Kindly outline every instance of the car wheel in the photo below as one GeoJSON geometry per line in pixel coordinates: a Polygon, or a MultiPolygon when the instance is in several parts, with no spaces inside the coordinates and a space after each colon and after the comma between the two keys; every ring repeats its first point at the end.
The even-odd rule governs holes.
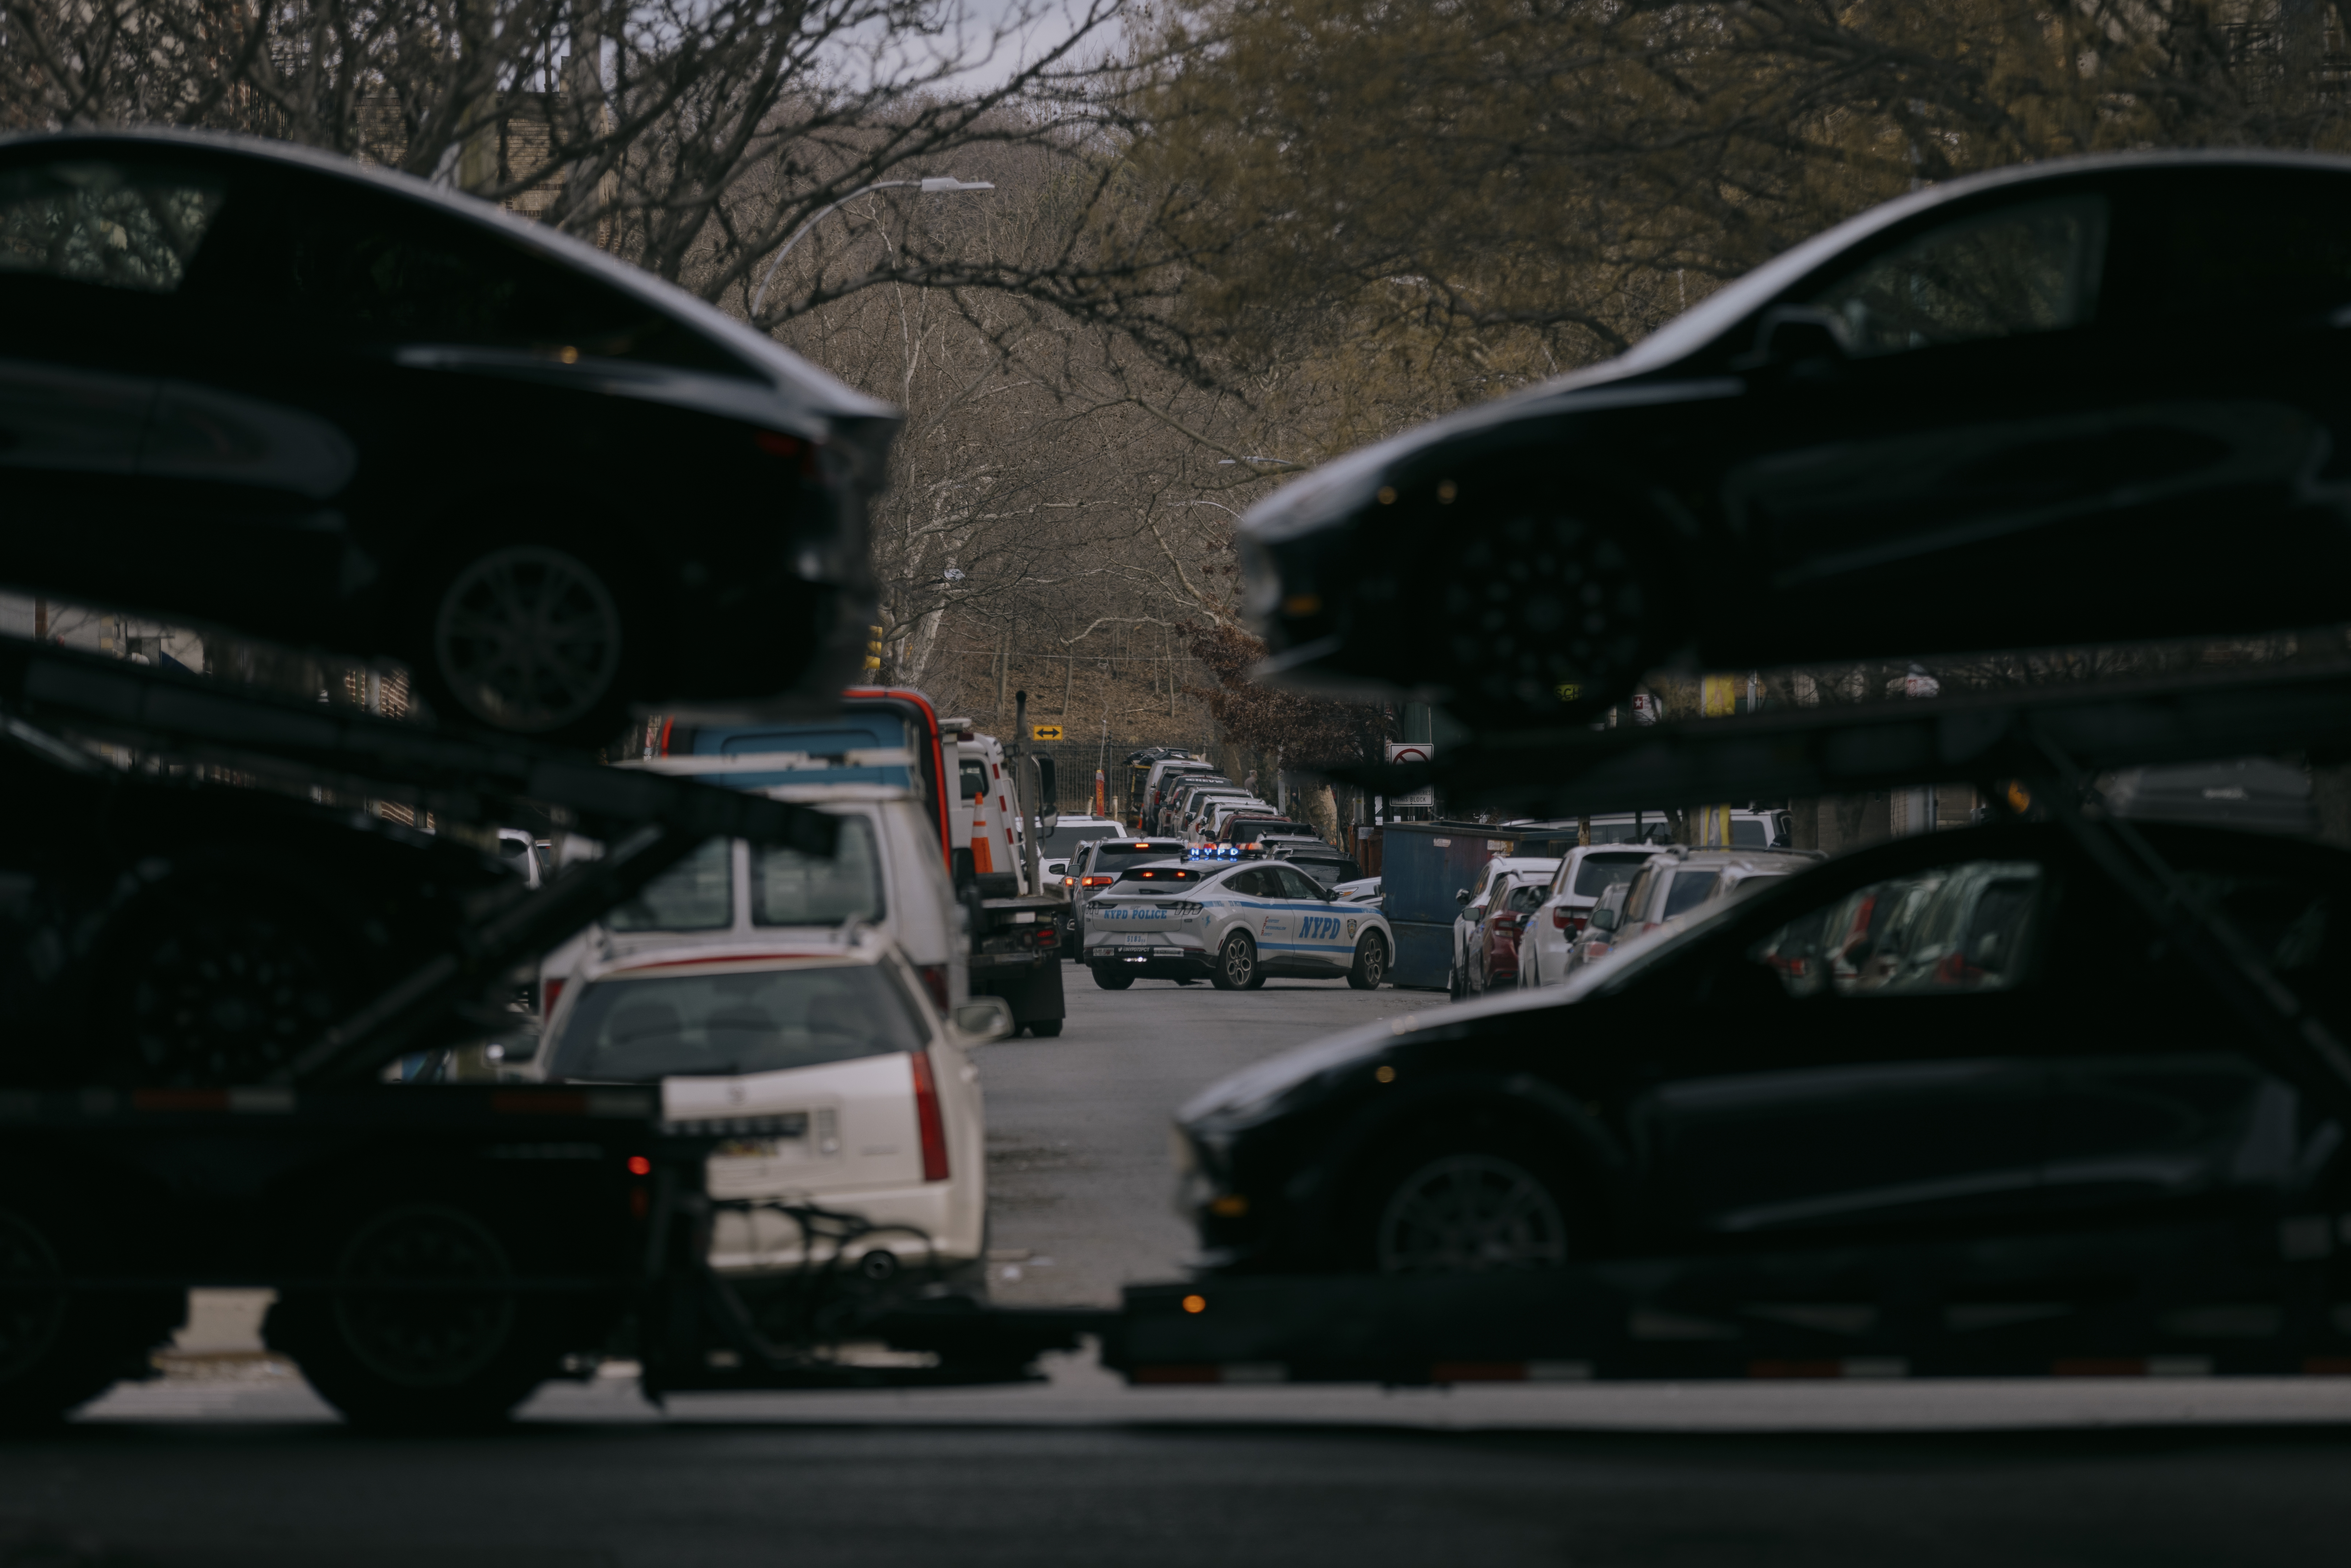
{"type": "Polygon", "coordinates": [[[1033,1020],[1028,1027],[1028,1030],[1032,1038],[1042,1039],[1057,1038],[1062,1033],[1065,1020],[1061,1019],[1033,1020]]]}
{"type": "Polygon", "coordinates": [[[507,1249],[482,1221],[451,1203],[420,1202],[384,1207],[350,1232],[334,1272],[342,1289],[330,1293],[289,1295],[272,1308],[264,1330],[266,1343],[291,1354],[314,1389],[356,1425],[408,1429],[475,1427],[496,1423],[558,1368],[554,1347],[541,1341],[513,1285],[507,1249]],[[378,1295],[363,1288],[377,1279],[390,1287],[378,1295]]]}
{"type": "Polygon", "coordinates": [[[1212,984],[1220,990],[1254,989],[1263,984],[1253,940],[1244,932],[1236,931],[1228,937],[1220,948],[1211,973],[1212,984]]]}
{"type": "Polygon", "coordinates": [[[120,1377],[139,1375],[152,1346],[167,1340],[184,1308],[183,1293],[166,1299],[112,1293],[77,1297],[62,1288],[68,1269],[42,1227],[24,1214],[0,1210],[0,1427],[18,1428],[47,1425],[103,1392],[120,1377]]]}
{"type": "Polygon", "coordinates": [[[1375,931],[1366,933],[1358,943],[1353,962],[1347,977],[1351,988],[1359,990],[1376,990],[1384,980],[1387,969],[1386,946],[1383,937],[1375,931]]]}
{"type": "Polygon", "coordinates": [[[1122,990],[1131,988],[1135,977],[1133,972],[1117,964],[1110,963],[1093,963],[1091,967],[1096,984],[1102,988],[1111,990],[1122,990]]]}
{"type": "Polygon", "coordinates": [[[1453,1273],[1510,1271],[1562,1266],[1573,1255],[1568,1209],[1546,1162],[1515,1147],[1467,1141],[1431,1148],[1393,1165],[1375,1185],[1366,1207],[1370,1264],[1383,1273],[1453,1273]]]}
{"type": "Polygon", "coordinates": [[[238,887],[210,880],[181,887],[166,883],[131,904],[105,937],[95,979],[96,1018],[107,1070],[116,1082],[152,1087],[204,1087],[256,1082],[287,1064],[370,998],[360,932],[298,886],[273,877],[238,887]]]}
{"type": "Polygon", "coordinates": [[[625,719],[627,694],[623,688],[624,622],[618,596],[596,569],[571,552],[544,545],[509,545],[475,558],[445,581],[433,600],[425,674],[430,693],[466,719],[491,729],[560,741],[595,744],[611,738],[625,719]]]}

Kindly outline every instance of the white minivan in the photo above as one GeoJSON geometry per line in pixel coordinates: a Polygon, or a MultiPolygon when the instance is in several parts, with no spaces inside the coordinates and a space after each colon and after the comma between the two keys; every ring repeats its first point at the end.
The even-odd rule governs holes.
{"type": "MultiPolygon", "coordinates": [[[[653,948],[701,947],[755,953],[784,937],[816,928],[844,943],[869,930],[901,951],[936,1009],[947,1012],[969,998],[967,915],[945,872],[935,830],[904,788],[870,783],[768,786],[758,791],[769,798],[811,805],[842,820],[838,852],[830,862],[787,848],[716,838],[549,955],[540,966],[540,1015],[550,1018],[565,984],[584,966],[608,964],[653,948]]],[[[720,772],[738,759],[714,757],[664,758],[663,771],[700,771],[679,764],[705,764],[720,772]]]]}

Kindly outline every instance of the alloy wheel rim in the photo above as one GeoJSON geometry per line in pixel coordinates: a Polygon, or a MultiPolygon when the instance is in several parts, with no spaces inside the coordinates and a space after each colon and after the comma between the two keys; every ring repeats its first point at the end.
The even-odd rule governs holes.
{"type": "Polygon", "coordinates": [[[1444,1156],[1421,1166],[1396,1187],[1383,1211],[1376,1235],[1377,1262],[1382,1272],[1487,1272],[1558,1266],[1567,1260],[1564,1218],[1548,1188],[1525,1167],[1498,1155],[1466,1154],[1444,1156]]]}
{"type": "Polygon", "coordinates": [[[498,549],[471,563],[444,594],[434,625],[434,651],[443,675],[461,706],[475,718],[507,730],[538,734],[582,718],[605,697],[618,674],[622,650],[622,623],[617,606],[601,577],[575,556],[549,547],[526,546],[498,549]]]}
{"type": "Polygon", "coordinates": [[[1253,970],[1253,962],[1249,950],[1242,942],[1237,940],[1228,944],[1225,959],[1225,967],[1228,978],[1237,984],[1246,983],[1253,970]]]}
{"type": "Polygon", "coordinates": [[[1383,945],[1375,940],[1366,944],[1364,960],[1364,972],[1368,981],[1375,988],[1384,976],[1384,952],[1383,945]]]}

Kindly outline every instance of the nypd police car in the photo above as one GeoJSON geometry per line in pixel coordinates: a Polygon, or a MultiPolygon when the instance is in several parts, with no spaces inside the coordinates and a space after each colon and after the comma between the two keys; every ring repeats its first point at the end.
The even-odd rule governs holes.
{"type": "Polygon", "coordinates": [[[1124,989],[1138,977],[1187,979],[1206,976],[1220,989],[1255,988],[1271,976],[1346,979],[1354,989],[1375,989],[1385,978],[1394,950],[1394,936],[1383,915],[1335,898],[1298,868],[1275,860],[1167,860],[1129,867],[1088,905],[1083,956],[1100,987],[1124,989]]]}

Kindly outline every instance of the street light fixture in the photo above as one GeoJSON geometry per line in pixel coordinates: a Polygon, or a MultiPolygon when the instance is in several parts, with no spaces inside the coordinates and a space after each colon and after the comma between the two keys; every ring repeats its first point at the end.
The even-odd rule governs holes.
{"type": "Polygon", "coordinates": [[[749,314],[755,322],[772,277],[786,255],[820,219],[859,197],[878,190],[894,188],[917,188],[925,194],[993,190],[995,186],[990,182],[964,182],[946,175],[912,180],[883,181],[865,185],[822,207],[804,221],[778,251],[751,301],[749,314]]]}

